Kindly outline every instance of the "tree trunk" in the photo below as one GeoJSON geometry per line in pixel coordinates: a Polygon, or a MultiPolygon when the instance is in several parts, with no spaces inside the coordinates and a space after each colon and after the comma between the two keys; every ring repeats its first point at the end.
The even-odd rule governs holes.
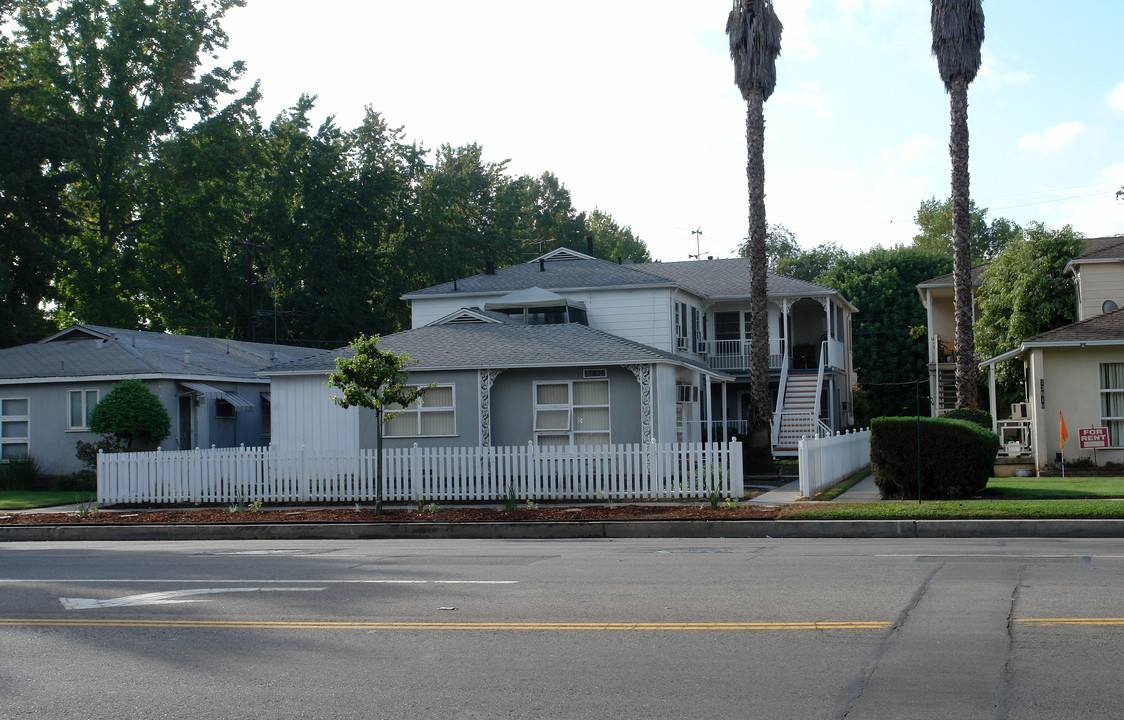
{"type": "Polygon", "coordinates": [[[967,115],[967,78],[959,77],[953,81],[950,93],[951,118],[950,151],[952,170],[951,190],[953,209],[954,300],[957,407],[977,408],[977,373],[973,329],[973,296],[971,274],[969,172],[968,168],[969,146],[967,115]]]}
{"type": "Polygon", "coordinates": [[[767,306],[767,274],[765,196],[763,90],[756,89],[749,95],[747,114],[747,176],[749,200],[749,224],[748,255],[750,266],[750,379],[751,385],[747,443],[749,466],[758,472],[772,470],[770,421],[771,415],[769,387],[769,344],[767,306]]]}
{"type": "Polygon", "coordinates": [[[383,497],[383,469],[382,465],[383,445],[383,411],[381,407],[376,409],[376,497],[375,512],[377,514],[382,512],[383,497]]]}

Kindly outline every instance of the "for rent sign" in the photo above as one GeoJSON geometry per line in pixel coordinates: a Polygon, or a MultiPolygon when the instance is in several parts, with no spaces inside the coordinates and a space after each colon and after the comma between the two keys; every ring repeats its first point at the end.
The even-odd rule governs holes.
{"type": "Polygon", "coordinates": [[[1083,449],[1102,449],[1108,447],[1108,429],[1103,427],[1098,428],[1088,428],[1079,430],[1079,446],[1083,449]]]}

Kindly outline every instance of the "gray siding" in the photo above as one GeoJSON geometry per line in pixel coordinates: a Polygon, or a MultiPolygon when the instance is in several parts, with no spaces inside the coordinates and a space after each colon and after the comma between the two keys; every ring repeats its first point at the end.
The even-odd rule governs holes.
{"type": "MultiPolygon", "coordinates": [[[[583,368],[549,369],[508,370],[500,374],[492,388],[492,444],[497,446],[524,445],[533,440],[533,383],[540,381],[583,380],[583,368]]],[[[640,442],[640,387],[634,375],[625,368],[607,367],[610,398],[610,428],[611,442],[615,444],[640,442]]]]}

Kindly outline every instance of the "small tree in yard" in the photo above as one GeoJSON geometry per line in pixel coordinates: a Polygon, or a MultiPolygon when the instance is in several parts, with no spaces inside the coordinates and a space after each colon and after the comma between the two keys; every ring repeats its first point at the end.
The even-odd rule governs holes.
{"type": "Polygon", "coordinates": [[[424,394],[428,387],[411,387],[406,385],[407,377],[403,372],[410,362],[408,356],[377,349],[378,335],[368,337],[362,334],[349,344],[355,354],[354,358],[339,357],[336,361],[337,371],[328,375],[328,385],[341,390],[342,396],[333,396],[332,401],[343,408],[355,406],[373,409],[376,413],[376,512],[381,512],[383,492],[382,465],[383,423],[400,412],[387,410],[388,406],[399,406],[404,409],[424,394]]]}
{"type": "Polygon", "coordinates": [[[139,380],[126,380],[116,384],[106,396],[100,400],[90,414],[89,427],[92,432],[114,439],[126,450],[131,450],[134,442],[154,445],[169,435],[171,427],[170,417],[158,398],[139,380]]]}

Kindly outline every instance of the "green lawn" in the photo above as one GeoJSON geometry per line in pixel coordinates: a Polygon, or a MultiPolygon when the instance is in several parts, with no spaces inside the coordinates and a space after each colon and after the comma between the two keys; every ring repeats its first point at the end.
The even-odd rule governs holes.
{"type": "Polygon", "coordinates": [[[79,502],[89,502],[95,499],[96,494],[92,492],[54,491],[43,492],[29,491],[16,491],[0,491],[0,511],[16,510],[67,504],[73,504],[79,502]]]}
{"type": "Polygon", "coordinates": [[[984,497],[994,497],[1008,499],[1073,499],[1124,498],[1124,477],[1084,477],[1064,478],[1058,477],[1028,478],[1010,477],[1008,478],[991,478],[983,494],[984,497]]]}

